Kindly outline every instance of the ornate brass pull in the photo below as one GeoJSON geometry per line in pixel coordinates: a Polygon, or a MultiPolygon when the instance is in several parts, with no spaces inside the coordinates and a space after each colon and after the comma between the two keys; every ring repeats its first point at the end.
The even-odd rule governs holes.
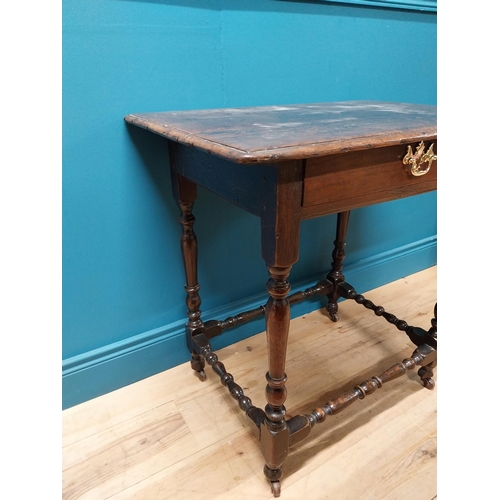
{"type": "Polygon", "coordinates": [[[421,176],[426,174],[430,169],[433,161],[438,159],[433,150],[434,143],[428,148],[427,152],[424,153],[425,146],[423,140],[417,148],[413,155],[412,146],[408,145],[406,154],[402,161],[404,165],[410,166],[406,169],[414,176],[421,176]],[[427,166],[423,165],[427,162],[427,166]]]}

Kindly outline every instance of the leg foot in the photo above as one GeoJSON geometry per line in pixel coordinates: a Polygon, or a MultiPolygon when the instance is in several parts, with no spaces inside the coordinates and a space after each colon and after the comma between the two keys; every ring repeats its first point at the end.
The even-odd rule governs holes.
{"type": "Polygon", "coordinates": [[[429,390],[433,390],[435,386],[435,381],[431,378],[434,374],[432,369],[432,365],[427,365],[429,366],[424,366],[419,369],[418,374],[421,379],[424,386],[426,388],[429,390]]]}
{"type": "Polygon", "coordinates": [[[280,497],[281,491],[281,483],[278,479],[278,481],[270,481],[271,491],[272,492],[274,497],[280,497]]]}
{"type": "Polygon", "coordinates": [[[338,322],[339,320],[338,309],[338,305],[335,301],[335,303],[331,303],[329,302],[326,307],[326,309],[329,315],[330,319],[334,322],[338,322]]]}
{"type": "Polygon", "coordinates": [[[203,357],[200,356],[195,353],[192,353],[191,363],[191,367],[193,370],[195,374],[202,382],[206,380],[207,378],[206,374],[204,370],[205,365],[205,361],[203,357]]]}
{"type": "Polygon", "coordinates": [[[264,473],[270,483],[271,491],[275,497],[279,497],[281,493],[281,482],[280,480],[283,474],[282,468],[272,469],[266,465],[264,468],[264,473]]]}
{"type": "Polygon", "coordinates": [[[427,378],[429,379],[423,379],[423,384],[425,388],[429,390],[433,390],[435,387],[435,381],[431,378],[427,378]]]}

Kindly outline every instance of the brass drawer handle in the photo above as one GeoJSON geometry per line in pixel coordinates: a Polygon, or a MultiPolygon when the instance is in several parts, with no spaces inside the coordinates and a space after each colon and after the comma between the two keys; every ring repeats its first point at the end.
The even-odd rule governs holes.
{"type": "Polygon", "coordinates": [[[423,140],[417,148],[413,155],[412,146],[408,145],[406,154],[402,161],[404,165],[409,166],[406,170],[414,176],[421,176],[426,174],[430,169],[433,161],[438,159],[433,150],[434,143],[428,148],[427,152],[424,153],[425,146],[423,140]],[[427,162],[427,166],[423,165],[427,162]]]}

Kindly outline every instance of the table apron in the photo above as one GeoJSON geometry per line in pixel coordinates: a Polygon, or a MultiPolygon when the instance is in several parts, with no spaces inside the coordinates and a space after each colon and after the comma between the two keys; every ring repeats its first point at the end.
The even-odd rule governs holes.
{"type": "MultiPolygon", "coordinates": [[[[437,186],[437,161],[432,162],[430,170],[423,176],[415,176],[410,173],[402,161],[407,151],[407,144],[381,148],[364,150],[308,159],[306,159],[303,189],[302,218],[308,218],[338,212],[373,204],[397,199],[435,190],[437,186]]],[[[435,149],[438,141],[433,141],[435,149]]],[[[416,144],[411,147],[416,148],[416,144]]]]}

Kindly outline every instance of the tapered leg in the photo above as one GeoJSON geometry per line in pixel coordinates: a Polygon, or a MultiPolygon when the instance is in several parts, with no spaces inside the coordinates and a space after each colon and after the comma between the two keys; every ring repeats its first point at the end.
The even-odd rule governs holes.
{"type": "Polygon", "coordinates": [[[204,370],[205,364],[205,360],[194,351],[192,340],[193,331],[204,326],[201,317],[201,299],[199,293],[200,287],[198,283],[197,272],[197,240],[193,227],[195,220],[192,211],[197,194],[196,189],[196,185],[182,176],[174,174],[173,176],[174,195],[180,209],[180,222],[182,227],[181,240],[181,249],[185,271],[186,281],[185,289],[187,294],[186,300],[188,320],[186,327],[186,337],[187,345],[192,357],[191,362],[191,367],[202,381],[206,380],[206,375],[204,370]]]}
{"type": "Polygon", "coordinates": [[[327,279],[333,283],[333,291],[328,297],[328,303],[326,308],[332,321],[335,322],[339,320],[338,311],[338,301],[340,296],[337,292],[337,283],[341,282],[345,280],[342,270],[343,262],[345,255],[346,236],[350,212],[350,211],[338,213],[337,217],[336,238],[334,242],[334,250],[332,254],[332,271],[328,274],[327,279]]]}

